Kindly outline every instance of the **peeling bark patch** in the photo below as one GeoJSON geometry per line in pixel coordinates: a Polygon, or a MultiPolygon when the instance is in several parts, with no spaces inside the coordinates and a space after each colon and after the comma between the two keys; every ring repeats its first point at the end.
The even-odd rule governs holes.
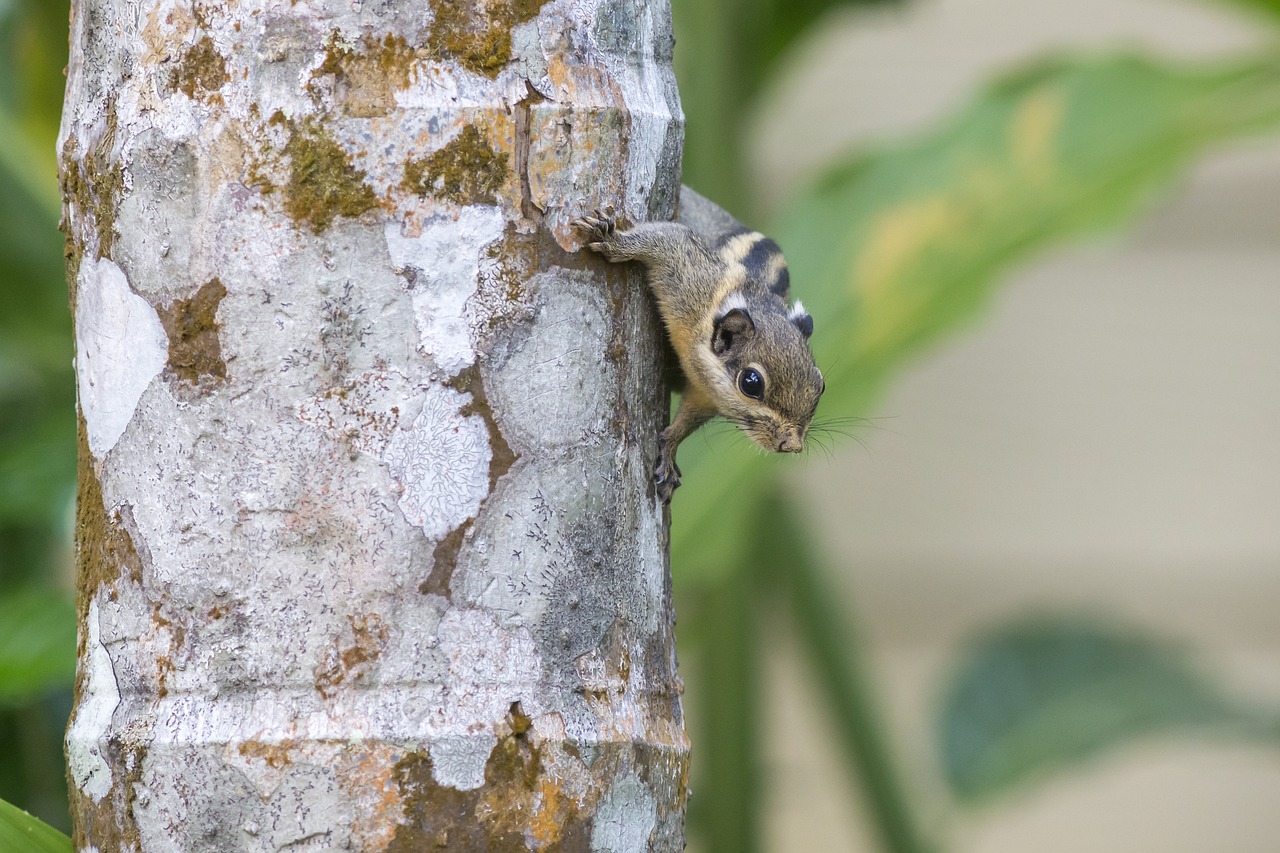
{"type": "MultiPolygon", "coordinates": [[[[438,784],[432,758],[420,752],[409,753],[396,764],[394,776],[402,804],[401,819],[387,853],[419,853],[432,850],[483,851],[490,853],[588,853],[591,824],[574,795],[561,789],[564,781],[543,760],[542,749],[527,730],[519,729],[519,704],[515,702],[510,731],[498,740],[484,766],[484,787],[474,790],[462,791],[438,784]]],[[[578,764],[584,774],[590,771],[578,764]]]]}
{"type": "Polygon", "coordinates": [[[430,355],[439,367],[451,376],[474,362],[476,358],[467,301],[476,293],[481,273],[481,252],[462,247],[486,246],[502,237],[504,227],[502,211],[494,206],[462,208],[456,216],[437,217],[427,222],[420,236],[403,237],[399,223],[387,222],[384,233],[392,266],[407,281],[422,351],[430,355]]]}
{"type": "Polygon", "coordinates": [[[420,528],[430,540],[438,540],[475,515],[488,492],[489,468],[492,455],[489,444],[487,426],[481,417],[458,418],[458,413],[469,401],[468,396],[448,388],[431,387],[423,398],[421,410],[409,428],[398,430],[389,441],[383,460],[403,490],[398,505],[407,521],[420,528]]]}
{"type": "Polygon", "coordinates": [[[377,199],[371,187],[365,181],[368,174],[354,165],[347,154],[324,128],[309,118],[299,127],[295,127],[284,147],[284,153],[290,160],[288,180],[284,187],[284,212],[298,223],[307,223],[315,234],[323,233],[338,216],[354,218],[376,207],[377,199]]]}
{"type": "Polygon", "coordinates": [[[472,365],[446,384],[450,387],[471,393],[471,400],[462,407],[460,413],[465,416],[477,415],[483,418],[488,428],[492,454],[489,469],[489,491],[494,489],[499,478],[509,470],[518,457],[506,442],[497,423],[487,397],[478,366],[472,365]]]}
{"type": "MultiPolygon", "coordinates": [[[[419,592],[423,594],[436,594],[451,600],[450,582],[457,562],[458,555],[467,533],[472,528],[472,520],[468,520],[445,536],[435,547],[432,556],[432,567],[428,578],[419,585],[419,592]]],[[[490,470],[494,465],[491,461],[490,470]]]]}
{"type": "Polygon", "coordinates": [[[326,659],[325,665],[316,675],[315,685],[318,692],[326,699],[332,695],[334,688],[350,676],[358,677],[370,669],[369,665],[378,659],[388,639],[388,630],[376,613],[349,617],[352,634],[352,642],[344,647],[336,645],[326,659]]]}
{"type": "Polygon", "coordinates": [[[436,0],[432,5],[435,11],[435,18],[427,43],[434,57],[442,60],[452,57],[472,72],[494,78],[510,62],[512,53],[511,29],[536,17],[546,0],[488,0],[474,3],[451,0],[436,0]]]}
{"type": "Polygon", "coordinates": [[[401,821],[386,853],[420,853],[433,850],[466,850],[516,853],[527,849],[518,835],[509,832],[498,847],[475,812],[480,798],[479,792],[461,791],[434,782],[431,757],[418,751],[407,755],[396,763],[394,778],[401,795],[403,806],[401,821]]]}
{"type": "Polygon", "coordinates": [[[89,602],[84,627],[87,635],[86,654],[80,657],[88,672],[84,691],[77,704],[74,718],[66,734],[69,776],[82,793],[99,802],[112,788],[112,770],[102,751],[114,712],[121,700],[111,659],[100,638],[98,605],[95,598],[89,602]]]}
{"type": "MultiPolygon", "coordinates": [[[[489,405],[478,366],[472,365],[446,384],[457,391],[470,392],[472,398],[459,412],[465,416],[477,415],[483,418],[488,428],[491,457],[489,465],[489,494],[493,492],[499,478],[509,470],[518,457],[506,442],[489,405]]],[[[422,594],[438,594],[451,600],[450,582],[457,562],[458,554],[472,525],[470,520],[451,532],[438,543],[433,553],[431,574],[418,588],[422,594]]]]}
{"type": "Polygon", "coordinates": [[[89,448],[99,460],[115,446],[127,427],[146,388],[165,366],[168,344],[164,329],[154,309],[131,289],[123,271],[113,261],[100,259],[90,263],[82,263],[78,274],[75,326],[78,394],[86,425],[89,448]]]}
{"type": "Polygon", "coordinates": [[[389,33],[381,39],[371,34],[365,35],[356,46],[344,44],[340,31],[334,29],[326,41],[324,60],[311,76],[313,81],[308,87],[314,91],[318,78],[333,77],[336,95],[345,107],[347,115],[359,118],[368,118],[387,114],[396,107],[394,93],[407,87],[410,83],[417,53],[401,35],[389,33]]]}
{"type": "Polygon", "coordinates": [[[227,291],[219,279],[213,278],[188,299],[175,301],[158,312],[168,338],[168,372],[179,379],[196,386],[206,377],[212,380],[226,380],[226,367],[222,357],[216,312],[227,291]]]}
{"type": "MultiPolygon", "coordinates": [[[[670,825],[670,814],[663,814],[650,785],[667,785],[667,776],[650,780],[645,746],[634,755],[621,743],[601,744],[589,765],[571,742],[555,736],[543,740],[534,722],[524,712],[520,702],[512,702],[499,726],[500,735],[483,767],[483,787],[462,791],[439,783],[441,771],[433,753],[409,752],[400,759],[392,772],[402,809],[398,827],[388,851],[452,850],[557,853],[639,853],[650,850],[680,850],[684,838],[664,838],[651,846],[648,842],[663,819],[670,825]]],[[[683,761],[678,768],[662,768],[682,779],[683,761]]]]}
{"type": "Polygon", "coordinates": [[[455,138],[438,150],[423,158],[409,161],[404,166],[403,188],[420,196],[429,196],[445,199],[459,205],[496,203],[497,195],[508,175],[508,154],[496,150],[489,145],[474,125],[466,125],[455,138]]]}
{"type": "Polygon", "coordinates": [[[193,99],[219,90],[223,84],[229,80],[224,59],[217,51],[211,38],[207,35],[184,51],[170,82],[170,88],[182,92],[188,97],[193,99]]]}

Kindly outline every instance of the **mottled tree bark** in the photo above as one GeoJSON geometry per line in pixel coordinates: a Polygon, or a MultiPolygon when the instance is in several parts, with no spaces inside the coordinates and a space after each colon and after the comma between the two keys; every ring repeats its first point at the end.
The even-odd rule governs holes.
{"type": "Polygon", "coordinates": [[[81,624],[77,697],[67,739],[77,849],[107,851],[671,851],[682,849],[687,757],[674,655],[665,519],[649,478],[665,408],[659,323],[637,275],[580,252],[569,222],[584,211],[611,205],[632,222],[673,214],[683,125],[670,64],[672,41],[666,0],[78,0],[74,5],[67,101],[60,143],[81,421],[77,540],[81,624]]]}

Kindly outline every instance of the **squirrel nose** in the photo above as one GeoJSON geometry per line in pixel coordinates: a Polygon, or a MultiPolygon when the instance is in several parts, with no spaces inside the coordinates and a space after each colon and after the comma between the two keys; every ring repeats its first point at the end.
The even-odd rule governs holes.
{"type": "Polygon", "coordinates": [[[788,452],[793,453],[802,451],[803,447],[803,441],[797,432],[789,432],[779,440],[777,448],[778,452],[788,452]]]}

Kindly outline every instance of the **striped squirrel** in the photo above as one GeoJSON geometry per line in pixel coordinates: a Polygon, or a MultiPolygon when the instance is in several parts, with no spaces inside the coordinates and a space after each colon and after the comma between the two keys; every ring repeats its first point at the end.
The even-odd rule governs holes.
{"type": "Polygon", "coordinates": [[[679,443],[717,414],[735,423],[763,449],[773,452],[800,452],[825,384],[808,346],[814,323],[799,301],[788,307],[789,273],[780,248],[772,240],[745,227],[712,202],[682,186],[678,222],[649,222],[619,231],[611,216],[597,212],[573,223],[587,237],[587,246],[612,262],[640,261],[646,266],[647,280],[683,374],[684,385],[675,419],[660,435],[655,481],[662,501],[668,503],[681,478],[675,459],[679,443]]]}

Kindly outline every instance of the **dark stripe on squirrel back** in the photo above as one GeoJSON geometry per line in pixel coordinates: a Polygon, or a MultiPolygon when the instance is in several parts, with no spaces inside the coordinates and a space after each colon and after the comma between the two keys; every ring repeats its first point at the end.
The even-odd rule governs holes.
{"type": "Polygon", "coordinates": [[[773,293],[785,299],[789,292],[789,273],[781,248],[771,239],[763,236],[751,248],[743,261],[749,279],[762,283],[773,293]]]}

